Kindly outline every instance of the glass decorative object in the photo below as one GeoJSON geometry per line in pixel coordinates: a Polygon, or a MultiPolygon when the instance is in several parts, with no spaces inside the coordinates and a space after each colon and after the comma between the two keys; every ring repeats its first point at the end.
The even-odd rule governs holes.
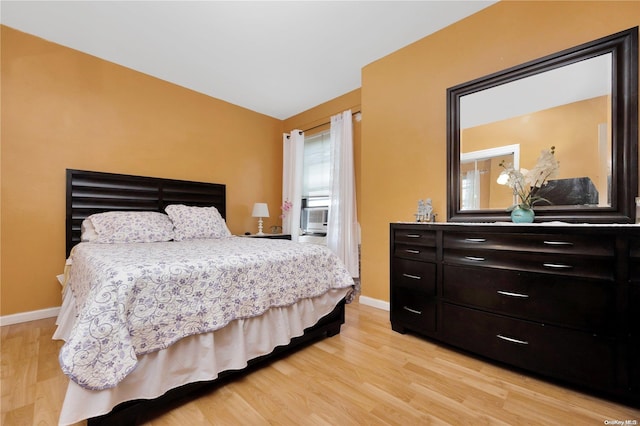
{"type": "Polygon", "coordinates": [[[513,223],[532,223],[535,218],[535,211],[531,208],[523,208],[516,206],[511,212],[511,218],[513,223]]]}

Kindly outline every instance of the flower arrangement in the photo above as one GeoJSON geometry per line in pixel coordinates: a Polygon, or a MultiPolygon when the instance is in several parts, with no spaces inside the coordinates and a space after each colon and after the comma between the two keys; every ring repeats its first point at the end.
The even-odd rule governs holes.
{"type": "Polygon", "coordinates": [[[502,185],[508,185],[512,190],[517,199],[516,203],[507,210],[510,211],[517,207],[527,210],[531,210],[535,203],[542,201],[550,202],[542,197],[535,196],[536,189],[541,187],[547,183],[549,179],[556,176],[559,169],[559,163],[554,155],[555,151],[555,147],[553,146],[549,149],[543,150],[534,167],[531,171],[523,168],[519,170],[514,169],[511,164],[506,164],[503,160],[499,165],[504,169],[498,177],[497,182],[502,185]]]}
{"type": "Polygon", "coordinates": [[[280,216],[281,219],[284,219],[289,211],[290,211],[293,205],[289,200],[285,200],[281,207],[279,208],[282,210],[282,214],[280,216]]]}

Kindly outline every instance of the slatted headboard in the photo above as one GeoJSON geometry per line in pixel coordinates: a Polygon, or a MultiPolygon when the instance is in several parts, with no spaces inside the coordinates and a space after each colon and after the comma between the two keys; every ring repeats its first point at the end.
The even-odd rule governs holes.
{"type": "Polygon", "coordinates": [[[73,246],[81,240],[81,222],[91,214],[109,211],[156,211],[163,212],[166,206],[172,204],[183,204],[193,206],[216,206],[223,218],[226,218],[226,185],[218,184],[128,175],[67,169],[66,174],[66,256],[68,257],[73,246]]]}

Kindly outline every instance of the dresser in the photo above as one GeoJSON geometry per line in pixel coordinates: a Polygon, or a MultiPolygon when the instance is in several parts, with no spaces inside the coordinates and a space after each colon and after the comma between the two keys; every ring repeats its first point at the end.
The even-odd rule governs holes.
{"type": "Polygon", "coordinates": [[[627,225],[511,224],[448,224],[392,223],[390,227],[390,317],[393,330],[402,333],[410,331],[498,362],[518,367],[561,382],[576,385],[634,403],[640,403],[640,319],[633,308],[640,305],[640,226],[627,225]]]}

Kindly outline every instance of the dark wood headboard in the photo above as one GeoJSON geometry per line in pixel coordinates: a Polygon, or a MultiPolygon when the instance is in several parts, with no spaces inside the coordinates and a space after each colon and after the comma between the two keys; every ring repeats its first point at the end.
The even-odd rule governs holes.
{"type": "Polygon", "coordinates": [[[91,214],[109,211],[156,211],[163,212],[166,206],[172,204],[183,204],[193,206],[215,206],[223,217],[226,218],[226,185],[220,184],[208,183],[118,174],[67,169],[66,174],[66,256],[68,257],[73,246],[80,242],[82,221],[91,214]]]}

